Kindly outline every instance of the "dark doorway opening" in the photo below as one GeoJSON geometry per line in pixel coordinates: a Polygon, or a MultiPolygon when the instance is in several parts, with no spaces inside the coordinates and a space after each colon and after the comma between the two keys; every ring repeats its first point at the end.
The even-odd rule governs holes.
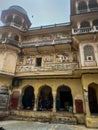
{"type": "Polygon", "coordinates": [[[70,88],[66,86],[61,86],[63,87],[59,87],[57,91],[56,105],[57,111],[65,111],[72,112],[73,105],[72,96],[70,88]]]}
{"type": "Polygon", "coordinates": [[[48,86],[46,85],[40,88],[42,89],[39,90],[39,94],[38,105],[38,111],[52,111],[53,106],[53,102],[52,89],[48,86]]]}
{"type": "Polygon", "coordinates": [[[23,109],[27,109],[28,110],[33,109],[34,105],[35,96],[34,95],[34,88],[31,86],[29,86],[25,88],[24,93],[22,99],[22,101],[23,109]]]}
{"type": "Polygon", "coordinates": [[[96,113],[94,114],[98,113],[98,105],[97,96],[96,89],[94,89],[98,87],[96,87],[94,88],[95,85],[93,84],[91,85],[90,85],[88,89],[88,93],[89,105],[91,114],[92,114],[96,113]]]}

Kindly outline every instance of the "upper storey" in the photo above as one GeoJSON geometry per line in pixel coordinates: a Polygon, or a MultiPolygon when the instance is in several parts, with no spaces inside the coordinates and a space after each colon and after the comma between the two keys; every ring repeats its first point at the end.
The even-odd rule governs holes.
{"type": "Polygon", "coordinates": [[[1,16],[1,21],[6,25],[8,25],[16,27],[22,30],[26,30],[25,29],[27,30],[31,25],[31,23],[28,17],[27,13],[22,7],[18,6],[13,6],[9,7],[7,10],[3,10],[1,16]]]}
{"type": "Polygon", "coordinates": [[[98,11],[98,0],[71,0],[71,14],[72,16],[78,14],[85,13],[98,11]]]}

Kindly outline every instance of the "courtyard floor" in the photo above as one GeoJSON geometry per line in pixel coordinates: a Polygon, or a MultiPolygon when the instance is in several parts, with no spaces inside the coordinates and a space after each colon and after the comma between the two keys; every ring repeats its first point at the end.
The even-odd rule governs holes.
{"type": "Polygon", "coordinates": [[[42,123],[37,122],[25,121],[11,121],[7,120],[9,121],[0,121],[0,127],[2,127],[6,130],[98,130],[98,129],[94,129],[86,128],[85,126],[79,125],[72,125],[60,124],[56,124],[42,123]]]}

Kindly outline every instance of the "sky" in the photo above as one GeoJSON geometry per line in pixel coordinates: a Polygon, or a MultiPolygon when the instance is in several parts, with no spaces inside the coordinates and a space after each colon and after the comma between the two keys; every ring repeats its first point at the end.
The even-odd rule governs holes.
{"type": "MultiPolygon", "coordinates": [[[[0,15],[2,11],[2,10],[6,10],[7,9],[11,6],[16,5],[20,6],[25,9],[32,24],[31,27],[35,27],[49,25],[55,24],[64,23],[70,22],[70,0],[0,0],[0,15]]],[[[0,24],[1,25],[2,25],[1,21],[0,24]]]]}

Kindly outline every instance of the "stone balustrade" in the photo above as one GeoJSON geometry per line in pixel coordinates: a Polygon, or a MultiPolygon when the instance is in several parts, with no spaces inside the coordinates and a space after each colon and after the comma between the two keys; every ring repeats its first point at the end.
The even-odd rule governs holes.
{"type": "Polygon", "coordinates": [[[73,36],[74,35],[78,34],[82,34],[89,33],[98,32],[98,26],[92,26],[94,27],[89,27],[77,28],[73,28],[72,31],[73,36]]]}
{"type": "Polygon", "coordinates": [[[72,63],[60,64],[62,63],[58,64],[60,63],[56,63],[54,64],[48,64],[43,67],[35,67],[31,65],[17,65],[16,69],[16,73],[29,72],[38,72],[36,71],[40,72],[44,72],[49,71],[47,72],[56,71],[60,71],[73,70],[78,68],[78,63],[72,63]]]}
{"type": "Polygon", "coordinates": [[[98,11],[98,7],[90,8],[89,7],[86,9],[79,10],[77,9],[76,13],[79,14],[85,13],[98,11]]]}

